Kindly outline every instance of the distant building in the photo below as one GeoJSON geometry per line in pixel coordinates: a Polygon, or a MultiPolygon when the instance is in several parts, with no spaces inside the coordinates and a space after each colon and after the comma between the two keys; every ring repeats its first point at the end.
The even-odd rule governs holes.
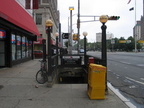
{"type": "MultiPolygon", "coordinates": [[[[101,42],[102,40],[102,33],[96,33],[96,42],[101,42]]],[[[112,33],[111,33],[106,33],[106,39],[109,40],[115,37],[114,36],[112,33]]]]}
{"type": "Polygon", "coordinates": [[[142,16],[141,19],[141,40],[144,40],[144,16],[142,16]]]}
{"type": "Polygon", "coordinates": [[[133,29],[133,35],[136,40],[140,40],[141,38],[141,21],[137,21],[137,22],[133,29]]]}

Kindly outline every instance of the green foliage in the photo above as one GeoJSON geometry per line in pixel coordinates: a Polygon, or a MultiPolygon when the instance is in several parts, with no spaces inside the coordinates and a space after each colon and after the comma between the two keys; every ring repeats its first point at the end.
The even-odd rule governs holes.
{"type": "Polygon", "coordinates": [[[64,41],[66,42],[64,43],[67,48],[68,46],[68,41],[64,41]]]}
{"type": "MultiPolygon", "coordinates": [[[[118,38],[120,39],[116,38],[111,39],[115,42],[113,44],[111,40],[107,40],[107,50],[114,51],[128,51],[126,52],[133,51],[135,48],[135,39],[131,36],[126,39],[123,37],[118,38]],[[124,43],[119,43],[119,41],[121,41],[123,40],[126,42],[124,43]]],[[[101,51],[102,45],[101,47],[101,42],[92,42],[94,43],[88,42],[90,43],[86,42],[87,49],[90,50],[94,50],[92,51],[98,50],[96,51],[101,51]]],[[[79,42],[80,48],[84,48],[84,39],[81,39],[79,42]]],[[[142,48],[142,44],[138,43],[137,44],[137,48],[138,50],[142,48]]],[[[77,47],[77,43],[75,46],[77,47]]]]}

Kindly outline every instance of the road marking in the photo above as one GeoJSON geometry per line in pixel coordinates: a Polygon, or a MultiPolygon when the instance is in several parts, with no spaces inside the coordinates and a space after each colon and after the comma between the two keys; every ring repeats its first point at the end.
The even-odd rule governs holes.
{"type": "Polygon", "coordinates": [[[144,83],[133,79],[128,77],[125,77],[130,80],[138,83],[144,85],[144,83]]]}
{"type": "Polygon", "coordinates": [[[142,66],[143,68],[144,64],[137,64],[137,66],[142,66]]]}
{"type": "Polygon", "coordinates": [[[131,64],[131,63],[123,61],[119,61],[122,63],[127,64],[131,64]]]}
{"type": "Polygon", "coordinates": [[[144,80],[144,78],[139,78],[142,80],[144,80]]]}

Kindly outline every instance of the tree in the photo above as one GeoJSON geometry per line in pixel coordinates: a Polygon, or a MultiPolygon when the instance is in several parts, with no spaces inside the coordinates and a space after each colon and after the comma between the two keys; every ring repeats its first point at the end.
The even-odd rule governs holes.
{"type": "Polygon", "coordinates": [[[64,43],[67,48],[68,46],[68,41],[64,41],[66,42],[64,43]]]}
{"type": "Polygon", "coordinates": [[[119,48],[119,39],[118,38],[114,38],[115,44],[114,42],[114,47],[113,47],[116,52],[119,48]]]}
{"type": "Polygon", "coordinates": [[[133,37],[131,36],[129,37],[128,38],[126,44],[126,51],[133,51],[133,50],[135,46],[135,42],[133,37]]]}
{"type": "Polygon", "coordinates": [[[95,48],[97,51],[101,51],[102,46],[101,48],[101,42],[96,42],[95,48]]]}
{"type": "MultiPolygon", "coordinates": [[[[84,39],[80,39],[79,43],[80,47],[80,48],[84,48],[84,39]]],[[[88,45],[87,42],[87,38],[86,41],[86,47],[88,45]]]]}
{"type": "MultiPolygon", "coordinates": [[[[125,51],[126,46],[125,43],[119,43],[118,45],[118,49],[121,51],[125,51]]],[[[124,37],[120,37],[119,41],[125,40],[125,38],[124,37]]]]}

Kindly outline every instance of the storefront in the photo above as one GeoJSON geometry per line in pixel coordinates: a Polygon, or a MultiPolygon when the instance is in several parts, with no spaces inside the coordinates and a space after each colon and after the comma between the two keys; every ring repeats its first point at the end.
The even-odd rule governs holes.
{"type": "Polygon", "coordinates": [[[39,35],[38,29],[37,28],[32,17],[14,0],[2,0],[0,6],[0,68],[3,67],[11,67],[16,64],[20,63],[33,59],[33,41],[35,41],[39,35]]]}

